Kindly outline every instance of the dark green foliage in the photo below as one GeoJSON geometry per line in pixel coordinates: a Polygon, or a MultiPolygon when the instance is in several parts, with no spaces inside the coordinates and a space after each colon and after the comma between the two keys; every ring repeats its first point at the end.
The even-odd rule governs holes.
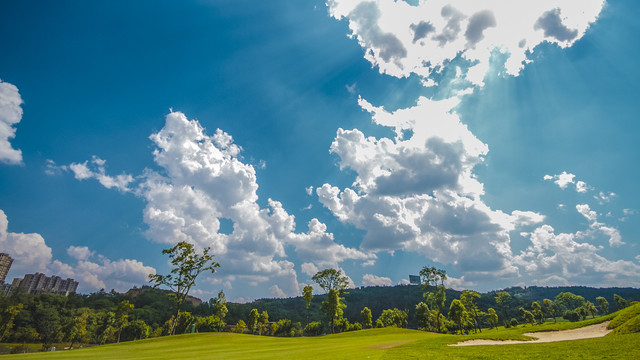
{"type": "Polygon", "coordinates": [[[278,336],[294,336],[293,324],[291,320],[287,319],[282,319],[277,322],[277,327],[273,335],[278,336]]]}
{"type": "Polygon", "coordinates": [[[312,322],[306,325],[304,329],[304,334],[308,336],[317,336],[322,335],[323,331],[323,327],[322,323],[318,322],[312,322]]]}
{"type": "Polygon", "coordinates": [[[380,316],[376,321],[376,327],[387,327],[394,326],[400,328],[407,326],[407,311],[401,310],[396,308],[392,309],[388,309],[384,310],[380,316]]]}
{"type": "Polygon", "coordinates": [[[564,319],[572,322],[579,321],[580,319],[580,315],[578,311],[574,310],[568,310],[563,313],[563,317],[564,319]]]}
{"type": "Polygon", "coordinates": [[[628,305],[628,303],[626,299],[617,294],[614,294],[614,301],[618,310],[621,310],[627,307],[628,305]]]}

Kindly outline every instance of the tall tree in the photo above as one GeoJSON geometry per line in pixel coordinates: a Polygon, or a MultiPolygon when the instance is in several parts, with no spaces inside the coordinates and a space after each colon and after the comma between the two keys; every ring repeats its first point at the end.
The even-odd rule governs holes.
{"type": "Polygon", "coordinates": [[[617,309],[620,310],[625,308],[629,305],[628,304],[627,300],[623,298],[619,295],[618,294],[614,294],[614,301],[616,304],[617,309]]]}
{"type": "Polygon", "coordinates": [[[362,311],[361,312],[361,319],[363,328],[367,329],[372,327],[372,315],[371,311],[368,307],[364,307],[362,311]]]}
{"type": "Polygon", "coordinates": [[[10,306],[2,303],[3,308],[0,312],[0,341],[2,341],[5,336],[7,336],[12,329],[14,325],[14,321],[17,315],[19,314],[23,307],[23,304],[17,304],[19,305],[10,306]]]}
{"type": "Polygon", "coordinates": [[[496,293],[495,299],[497,304],[499,305],[502,310],[503,314],[503,322],[507,328],[508,323],[508,317],[507,310],[511,302],[511,295],[508,293],[503,291],[501,292],[496,293]]]}
{"type": "Polygon", "coordinates": [[[487,313],[489,317],[489,321],[490,325],[492,328],[497,327],[498,323],[498,315],[494,309],[489,307],[487,313]]]}
{"type": "Polygon", "coordinates": [[[463,303],[459,299],[454,299],[451,303],[449,310],[449,317],[457,326],[461,335],[463,331],[463,325],[468,317],[468,314],[463,303]]]}
{"type": "Polygon", "coordinates": [[[419,329],[423,329],[427,332],[431,326],[432,320],[431,311],[426,303],[420,302],[415,306],[416,314],[416,318],[418,325],[419,329]]]}
{"type": "Polygon", "coordinates": [[[541,306],[538,302],[533,302],[531,306],[532,310],[531,311],[534,317],[538,323],[542,324],[543,322],[543,316],[541,306]]]}
{"type": "Polygon", "coordinates": [[[557,313],[557,307],[555,303],[551,300],[545,298],[543,301],[543,305],[546,313],[554,319],[554,323],[556,323],[558,314],[557,313]]]}
{"type": "Polygon", "coordinates": [[[600,310],[603,315],[608,314],[609,310],[609,304],[607,300],[603,297],[599,296],[601,297],[597,297],[596,300],[600,309],[600,310]]]}
{"type": "Polygon", "coordinates": [[[129,313],[133,310],[134,306],[128,300],[124,300],[117,305],[115,313],[115,326],[117,330],[117,341],[119,344],[122,330],[128,323],[128,319],[129,313]]]}
{"type": "Polygon", "coordinates": [[[340,270],[330,269],[325,269],[315,274],[311,279],[327,292],[327,300],[322,302],[321,310],[325,313],[330,323],[330,329],[331,333],[335,332],[334,326],[337,319],[342,318],[343,310],[347,306],[341,302],[345,299],[340,296],[342,290],[344,290],[348,285],[348,277],[342,276],[342,272],[340,270]]]}
{"type": "Polygon", "coordinates": [[[305,301],[307,313],[307,325],[309,322],[309,318],[311,299],[312,301],[313,296],[312,291],[313,293],[313,288],[311,285],[307,285],[303,288],[302,295],[303,293],[303,298],[305,301]]]}
{"type": "Polygon", "coordinates": [[[204,249],[202,254],[198,254],[193,245],[183,241],[168,249],[164,249],[161,253],[169,255],[173,267],[169,275],[150,274],[149,277],[150,282],[155,284],[154,287],[164,285],[174,292],[176,309],[170,329],[169,335],[174,335],[176,324],[179,317],[181,307],[191,288],[195,285],[195,281],[198,275],[204,271],[208,271],[215,272],[215,268],[219,267],[219,263],[213,261],[213,255],[209,254],[210,248],[208,247],[204,249]]]}
{"type": "Polygon", "coordinates": [[[432,267],[425,267],[420,272],[421,281],[425,292],[423,294],[427,301],[432,307],[437,309],[437,330],[439,333],[441,329],[440,316],[441,312],[446,300],[446,294],[444,284],[447,278],[446,271],[432,267]]]}
{"type": "Polygon", "coordinates": [[[248,318],[246,325],[247,325],[247,328],[251,334],[254,334],[257,328],[258,322],[260,316],[258,310],[254,307],[250,312],[248,318]]]}
{"type": "Polygon", "coordinates": [[[558,294],[555,298],[556,303],[563,311],[567,311],[574,310],[580,307],[584,304],[585,300],[582,296],[574,294],[570,292],[563,292],[558,294]]]}
{"type": "Polygon", "coordinates": [[[324,269],[324,270],[317,272],[312,278],[317,284],[327,292],[332,289],[339,290],[345,289],[348,285],[348,277],[342,276],[342,272],[340,270],[330,269],[324,269]]]}
{"type": "Polygon", "coordinates": [[[480,330],[479,323],[478,307],[475,303],[475,299],[480,298],[480,294],[478,292],[471,290],[464,290],[460,296],[460,300],[463,304],[466,310],[473,319],[474,323],[474,329],[476,333],[480,330]]]}

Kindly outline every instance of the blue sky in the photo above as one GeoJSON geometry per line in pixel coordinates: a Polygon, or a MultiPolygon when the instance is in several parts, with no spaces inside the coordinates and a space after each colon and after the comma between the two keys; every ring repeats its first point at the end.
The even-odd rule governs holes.
{"type": "Polygon", "coordinates": [[[120,290],[145,283],[147,273],[170,269],[160,251],[181,239],[212,248],[223,267],[213,276],[200,278],[194,295],[207,299],[223,289],[230,299],[242,301],[270,296],[295,296],[317,270],[332,266],[344,270],[356,286],[398,284],[428,265],[447,269],[450,287],[487,290],[516,285],[640,286],[638,162],[640,149],[636,144],[639,82],[638,5],[631,1],[524,1],[509,5],[486,1],[448,3],[441,0],[423,2],[337,0],[248,2],[229,1],[157,2],[59,2],[34,6],[17,1],[3,2],[0,13],[0,249],[16,258],[8,279],[37,271],[79,279],[81,291],[120,290]]]}

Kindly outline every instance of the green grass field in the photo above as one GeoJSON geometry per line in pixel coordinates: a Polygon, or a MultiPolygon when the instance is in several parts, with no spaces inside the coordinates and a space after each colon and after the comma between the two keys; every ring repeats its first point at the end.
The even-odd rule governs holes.
{"type": "Polygon", "coordinates": [[[640,303],[619,313],[575,323],[562,323],[531,326],[520,326],[508,329],[501,328],[470,335],[448,335],[394,328],[372,329],[318,337],[286,338],[220,333],[207,333],[172,336],[75,350],[1,356],[5,359],[160,359],[357,359],[559,359],[640,359],[640,333],[624,334],[610,334],[601,338],[548,343],[540,343],[486,346],[452,347],[446,345],[474,338],[531,340],[521,334],[529,332],[571,329],[610,320],[625,319],[635,317],[640,313],[640,303]]]}

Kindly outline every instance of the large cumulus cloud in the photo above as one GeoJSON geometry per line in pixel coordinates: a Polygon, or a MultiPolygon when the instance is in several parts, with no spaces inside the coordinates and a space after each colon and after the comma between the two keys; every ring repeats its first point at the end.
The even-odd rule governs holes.
{"type": "Polygon", "coordinates": [[[273,294],[298,295],[299,287],[295,264],[287,258],[286,246],[291,246],[298,259],[305,264],[304,268],[337,267],[339,263],[347,259],[365,260],[374,259],[375,255],[336,243],[333,234],[327,231],[326,225],[315,219],[308,222],[308,232],[296,232],[295,217],[287,212],[279,201],[268,199],[266,208],[258,205],[258,184],[254,166],[243,161],[240,146],[234,144],[232,136],[219,129],[209,136],[198,121],[188,119],[182,112],[171,112],[166,116],[164,128],[149,137],[155,145],[153,156],[159,170],[148,170],[136,177],[125,174],[114,177],[105,174],[105,162],[95,157],[90,162],[74,163],[64,167],[73,172],[78,180],[93,178],[105,186],[116,183],[113,187],[126,192],[132,192],[145,200],[143,218],[148,227],[145,234],[153,241],[170,244],[185,241],[195,245],[200,249],[210,246],[222,268],[210,282],[230,287],[237,283],[254,286],[260,283],[271,284],[273,294]],[[234,226],[231,232],[221,232],[221,219],[230,220],[234,226]]]}
{"type": "Polygon", "coordinates": [[[527,62],[531,61],[527,56],[536,46],[545,41],[565,48],[581,38],[592,22],[596,21],[605,0],[587,0],[583,1],[561,0],[527,1],[506,1],[484,0],[457,2],[446,0],[420,1],[416,6],[404,1],[386,0],[329,0],[327,4],[331,16],[337,19],[347,19],[352,35],[365,50],[365,57],[383,73],[399,77],[404,77],[415,74],[426,79],[458,57],[466,60],[468,64],[466,79],[475,84],[482,85],[493,52],[498,51],[504,55],[504,67],[508,74],[517,75],[527,62]]]}

